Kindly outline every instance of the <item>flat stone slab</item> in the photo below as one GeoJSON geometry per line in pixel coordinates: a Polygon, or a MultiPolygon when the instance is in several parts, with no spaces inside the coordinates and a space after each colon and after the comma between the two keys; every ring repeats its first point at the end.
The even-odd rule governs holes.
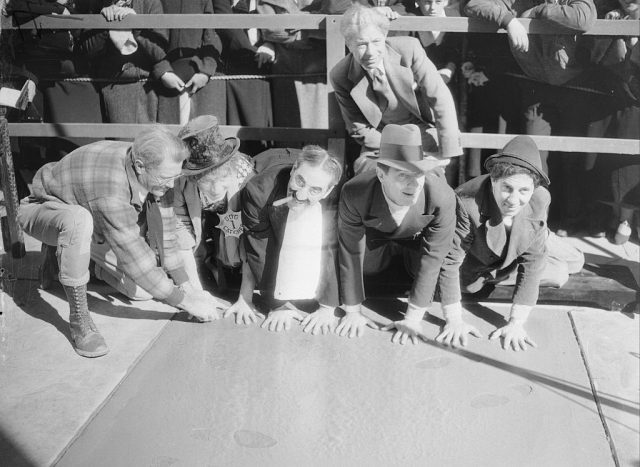
{"type": "Polygon", "coordinates": [[[613,445],[621,466],[640,466],[640,353],[640,316],[633,314],[614,313],[597,310],[577,310],[570,312],[581,344],[584,350],[585,357],[605,420],[606,425],[611,435],[613,445]]]}
{"type": "MultiPolygon", "coordinates": [[[[361,338],[347,339],[335,335],[309,336],[297,327],[286,333],[276,334],[255,327],[236,326],[231,320],[197,325],[172,320],[153,345],[57,463],[61,466],[102,466],[125,465],[148,466],[278,466],[431,465],[604,466],[615,465],[567,311],[558,307],[539,306],[527,326],[540,349],[521,352],[506,351],[486,338],[507,312],[508,305],[472,306],[470,320],[486,337],[473,340],[466,350],[447,349],[433,343],[440,321],[436,316],[425,324],[427,343],[401,346],[390,343],[391,333],[370,330],[361,338]]],[[[386,316],[403,307],[399,300],[375,304],[386,316]]],[[[372,312],[371,316],[383,324],[388,320],[372,312]]]]}
{"type": "Polygon", "coordinates": [[[10,262],[5,254],[2,265],[11,269],[18,279],[11,296],[4,294],[0,319],[0,330],[4,339],[0,339],[0,466],[50,466],[113,391],[175,313],[174,308],[152,301],[131,303],[105,285],[90,284],[89,304],[94,321],[110,346],[110,354],[97,359],[89,359],[78,356],[71,345],[68,324],[68,306],[62,287],[57,283],[50,292],[38,289],[37,277],[39,249],[37,253],[31,250],[23,260],[10,262]]]}

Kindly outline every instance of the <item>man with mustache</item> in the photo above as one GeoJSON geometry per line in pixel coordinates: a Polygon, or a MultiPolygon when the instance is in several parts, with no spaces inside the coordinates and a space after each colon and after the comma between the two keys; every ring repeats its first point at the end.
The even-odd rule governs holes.
{"type": "MultiPolygon", "coordinates": [[[[277,332],[290,329],[293,320],[301,321],[305,331],[314,333],[331,331],[335,322],[334,312],[339,303],[336,245],[336,219],[337,213],[335,197],[330,195],[342,176],[342,164],[337,158],[318,146],[303,147],[293,164],[276,164],[261,171],[246,184],[241,197],[245,247],[248,264],[262,295],[266,299],[270,312],[261,327],[277,332]],[[319,309],[303,318],[296,305],[298,300],[317,300],[319,309]]],[[[240,297],[247,303],[252,297],[240,297]]]]}
{"type": "Polygon", "coordinates": [[[354,337],[361,335],[366,326],[377,328],[375,324],[361,313],[361,304],[365,298],[363,276],[384,271],[395,254],[402,256],[408,272],[414,277],[405,318],[389,325],[385,329],[397,328],[391,341],[405,344],[409,339],[415,344],[423,334],[422,320],[433,299],[439,272],[444,259],[450,248],[455,229],[456,220],[454,192],[447,184],[443,174],[436,160],[423,159],[421,129],[413,124],[402,125],[388,124],[382,131],[376,170],[362,172],[344,185],[341,193],[338,226],[341,290],[343,306],[346,313],[336,330],[342,336],[354,337]]]}

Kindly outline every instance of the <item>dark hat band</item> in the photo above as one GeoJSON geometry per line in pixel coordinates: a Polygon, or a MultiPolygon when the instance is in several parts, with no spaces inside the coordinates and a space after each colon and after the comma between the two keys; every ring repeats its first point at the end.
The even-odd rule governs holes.
{"type": "Polygon", "coordinates": [[[380,147],[378,162],[382,162],[385,160],[403,162],[417,162],[423,160],[423,152],[421,146],[411,146],[394,144],[382,143],[380,147]]]}

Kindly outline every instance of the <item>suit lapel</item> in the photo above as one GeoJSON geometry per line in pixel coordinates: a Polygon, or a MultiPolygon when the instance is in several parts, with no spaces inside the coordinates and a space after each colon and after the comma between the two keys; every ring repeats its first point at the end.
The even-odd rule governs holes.
{"type": "Polygon", "coordinates": [[[532,230],[529,219],[531,218],[533,213],[530,205],[528,203],[521,211],[519,214],[514,217],[508,249],[505,259],[505,265],[511,264],[520,254],[523,245],[527,245],[532,237],[532,230]]]}
{"type": "Polygon", "coordinates": [[[384,58],[384,66],[387,79],[392,90],[400,102],[418,118],[422,118],[420,112],[418,104],[413,87],[414,85],[414,78],[412,70],[408,67],[401,65],[401,55],[387,44],[386,49],[386,55],[384,58]]]}
{"type": "Polygon", "coordinates": [[[483,199],[480,213],[482,222],[486,231],[486,243],[490,250],[498,257],[502,257],[507,240],[507,236],[505,227],[502,221],[502,216],[493,196],[490,182],[489,182],[483,199]]]}
{"type": "Polygon", "coordinates": [[[364,69],[351,57],[351,63],[349,71],[349,79],[356,85],[351,89],[350,94],[354,101],[369,123],[376,129],[380,123],[382,118],[382,113],[377,103],[377,99],[364,69]]]}
{"type": "Polygon", "coordinates": [[[383,193],[381,184],[377,180],[375,189],[373,193],[373,199],[370,212],[370,218],[367,223],[371,227],[382,232],[391,233],[395,231],[398,227],[392,217],[390,211],[383,193]]]}

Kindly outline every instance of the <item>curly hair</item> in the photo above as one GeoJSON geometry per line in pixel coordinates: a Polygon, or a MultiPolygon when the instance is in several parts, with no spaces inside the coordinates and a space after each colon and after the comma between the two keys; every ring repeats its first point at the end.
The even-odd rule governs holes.
{"type": "Polygon", "coordinates": [[[490,169],[490,176],[492,180],[496,180],[509,177],[514,175],[521,174],[529,175],[531,177],[536,188],[541,185],[542,181],[538,173],[525,167],[502,161],[500,162],[495,162],[490,169]]]}
{"type": "Polygon", "coordinates": [[[227,162],[216,168],[191,177],[195,182],[205,179],[211,184],[230,177],[234,177],[238,180],[240,185],[246,182],[249,178],[255,174],[254,164],[250,157],[242,153],[238,152],[231,157],[227,162]]]}

